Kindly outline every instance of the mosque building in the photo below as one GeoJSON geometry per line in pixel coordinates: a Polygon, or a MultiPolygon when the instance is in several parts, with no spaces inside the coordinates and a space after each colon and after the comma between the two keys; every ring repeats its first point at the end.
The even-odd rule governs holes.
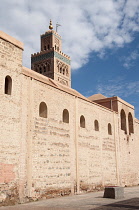
{"type": "Polygon", "coordinates": [[[77,194],[102,189],[106,186],[131,186],[139,184],[139,120],[134,117],[134,107],[117,96],[108,98],[100,94],[96,94],[87,98],[75,90],[71,88],[71,76],[70,57],[62,52],[62,38],[57,32],[53,30],[52,22],[50,22],[49,30],[41,35],[41,42],[40,51],[31,55],[31,69],[26,68],[22,64],[23,43],[5,33],[0,31],[0,93],[1,100],[0,107],[0,133],[0,205],[5,205],[18,203],[64,195],[77,194]]]}

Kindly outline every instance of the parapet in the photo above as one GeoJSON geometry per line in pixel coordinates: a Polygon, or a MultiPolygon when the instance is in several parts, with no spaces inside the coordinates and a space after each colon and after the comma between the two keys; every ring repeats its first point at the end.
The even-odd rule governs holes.
{"type": "Polygon", "coordinates": [[[61,37],[57,32],[53,30],[48,30],[50,31],[46,31],[45,34],[42,34],[41,37],[48,36],[49,34],[53,34],[59,37],[60,40],[61,38],[61,37]]]}
{"type": "Polygon", "coordinates": [[[17,40],[13,37],[9,35],[2,31],[0,31],[0,38],[2,38],[2,39],[7,41],[11,43],[21,49],[24,50],[24,46],[23,43],[17,40]]]}
{"type": "MultiPolygon", "coordinates": [[[[39,55],[43,55],[47,53],[49,53],[53,51],[54,51],[54,47],[52,48],[51,48],[48,50],[49,49],[41,51],[30,55],[32,56],[30,57],[37,57],[39,55]]],[[[70,60],[70,56],[67,55],[60,51],[56,50],[55,51],[67,59],[70,60]]]]}

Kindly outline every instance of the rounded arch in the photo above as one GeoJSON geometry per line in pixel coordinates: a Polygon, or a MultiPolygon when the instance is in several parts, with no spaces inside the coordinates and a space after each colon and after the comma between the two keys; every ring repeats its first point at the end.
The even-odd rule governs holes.
{"type": "Polygon", "coordinates": [[[63,112],[63,122],[68,123],[69,123],[69,113],[67,109],[64,109],[63,112]]]}
{"type": "Polygon", "coordinates": [[[133,122],[133,118],[131,112],[129,112],[128,117],[128,124],[129,130],[129,134],[134,133],[133,122]]]}
{"type": "Polygon", "coordinates": [[[85,128],[85,117],[82,115],[81,114],[80,121],[80,127],[85,128]]]}
{"type": "Polygon", "coordinates": [[[98,120],[95,120],[94,123],[94,127],[95,131],[99,131],[99,125],[98,120]]]}
{"type": "Polygon", "coordinates": [[[127,135],[126,119],[126,115],[124,110],[122,109],[120,114],[121,122],[121,130],[124,130],[127,135]]]}
{"type": "Polygon", "coordinates": [[[48,64],[47,67],[48,71],[50,71],[50,64],[48,64]]]}
{"type": "Polygon", "coordinates": [[[66,69],[66,76],[68,76],[68,69],[66,69]]]}
{"type": "Polygon", "coordinates": [[[40,69],[40,73],[42,73],[42,67],[40,65],[39,71],[40,69]]]}
{"type": "Polygon", "coordinates": [[[5,91],[4,89],[5,94],[10,95],[11,95],[12,91],[12,79],[8,74],[5,78],[5,91]]]}
{"type": "Polygon", "coordinates": [[[44,64],[43,69],[45,73],[46,71],[46,66],[44,64]]]}
{"type": "Polygon", "coordinates": [[[112,135],[112,127],[110,123],[108,123],[108,134],[111,135],[112,135]]]}
{"type": "Polygon", "coordinates": [[[41,102],[39,106],[39,116],[43,118],[47,118],[47,106],[45,102],[41,102]]]}

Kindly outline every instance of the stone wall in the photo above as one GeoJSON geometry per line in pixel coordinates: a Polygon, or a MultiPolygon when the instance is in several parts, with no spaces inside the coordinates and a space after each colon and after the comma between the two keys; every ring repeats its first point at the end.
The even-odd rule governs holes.
{"type": "Polygon", "coordinates": [[[22,44],[17,42],[9,37],[0,34],[0,93],[1,100],[0,107],[0,120],[1,124],[0,129],[1,134],[0,141],[0,199],[1,205],[5,205],[51,197],[96,190],[100,190],[107,185],[115,185],[128,186],[139,184],[139,175],[138,171],[139,163],[138,159],[139,143],[139,121],[134,118],[134,111],[133,107],[122,100],[118,102],[118,113],[98,104],[93,103],[75,91],[67,87],[63,87],[47,78],[29,69],[22,67],[22,44]],[[129,134],[129,132],[125,133],[121,128],[121,122],[120,113],[121,109],[125,109],[126,117],[130,111],[133,115],[134,133],[129,134]],[[5,79],[8,74],[12,80],[12,90],[11,95],[5,93],[5,79]],[[39,116],[39,108],[42,101],[47,105],[47,118],[39,116]],[[63,110],[67,109],[69,113],[69,123],[63,122],[63,110]],[[96,130],[94,123],[95,119],[99,122],[96,130]],[[81,116],[85,119],[84,124],[81,123],[81,116]],[[107,128],[109,123],[111,130],[107,128]]]}
{"type": "Polygon", "coordinates": [[[0,203],[3,202],[7,204],[14,203],[18,201],[19,203],[19,188],[20,182],[19,178],[21,173],[20,166],[21,161],[20,157],[21,153],[21,110],[22,105],[21,100],[21,77],[20,72],[21,74],[22,60],[22,45],[16,46],[20,44],[13,39],[11,40],[9,36],[4,34],[5,33],[0,33],[0,87],[1,85],[0,92],[1,101],[0,106],[0,134],[1,132],[0,139],[0,203]],[[5,81],[6,76],[10,77],[12,81],[12,86],[11,95],[5,94],[5,81]],[[6,39],[3,39],[4,35],[6,39]]]}

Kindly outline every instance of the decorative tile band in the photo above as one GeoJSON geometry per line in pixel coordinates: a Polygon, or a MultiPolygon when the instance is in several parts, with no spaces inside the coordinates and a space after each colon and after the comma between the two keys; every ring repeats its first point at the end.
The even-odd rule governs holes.
{"type": "Polygon", "coordinates": [[[31,63],[32,63],[45,60],[46,59],[55,57],[59,59],[69,65],[70,65],[70,60],[66,58],[60,54],[56,52],[54,52],[54,51],[49,53],[38,55],[34,56],[36,57],[31,57],[31,63]]]}
{"type": "Polygon", "coordinates": [[[56,52],[54,52],[54,56],[67,64],[70,65],[70,60],[60,54],[56,52]]]}
{"type": "Polygon", "coordinates": [[[54,51],[44,54],[38,55],[34,57],[31,57],[31,63],[32,63],[44,60],[50,58],[54,57],[54,51]]]}

